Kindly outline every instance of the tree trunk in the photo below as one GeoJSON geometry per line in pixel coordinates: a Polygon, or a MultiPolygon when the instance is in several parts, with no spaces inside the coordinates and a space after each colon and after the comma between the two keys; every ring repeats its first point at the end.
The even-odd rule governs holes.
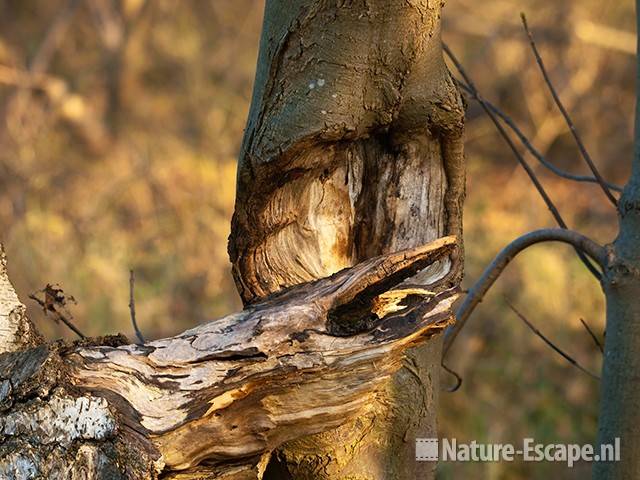
{"type": "MultiPolygon", "coordinates": [[[[620,462],[595,462],[592,478],[599,480],[640,478],[640,381],[640,149],[640,56],[638,63],[638,91],[636,109],[635,148],[631,178],[624,191],[618,205],[620,230],[618,237],[609,248],[608,266],[603,277],[603,285],[607,300],[607,320],[605,350],[601,388],[601,399],[598,438],[598,445],[613,444],[616,438],[620,439],[620,462]]],[[[636,1],[636,8],[640,28],[640,1],[636,1]]]]}
{"type": "MultiPolygon", "coordinates": [[[[463,104],[443,62],[440,37],[440,3],[429,0],[376,0],[349,2],[271,0],[267,2],[253,99],[239,164],[237,198],[229,249],[236,283],[244,302],[248,305],[286,287],[321,278],[374,256],[411,247],[451,234],[460,235],[464,179],[462,144],[463,104]]],[[[411,351],[403,367],[360,412],[358,418],[334,430],[290,442],[277,451],[266,478],[326,479],[392,479],[431,478],[435,466],[415,463],[415,437],[435,437],[441,341],[435,338],[422,348],[411,351]]],[[[455,254],[409,280],[407,285],[422,286],[446,275],[454,286],[462,275],[462,257],[460,248],[455,254]]]]}
{"type": "Polygon", "coordinates": [[[441,1],[371,0],[359,2],[268,1],[253,103],[239,165],[238,194],[230,246],[235,278],[246,306],[242,312],[201,325],[176,337],[130,346],[122,336],[47,345],[29,322],[6,274],[4,255],[0,264],[0,479],[198,479],[323,478],[380,479],[429,478],[431,469],[414,462],[414,437],[435,435],[441,331],[454,321],[451,311],[462,272],[461,205],[463,194],[462,103],[442,60],[439,29],[441,1]]]}

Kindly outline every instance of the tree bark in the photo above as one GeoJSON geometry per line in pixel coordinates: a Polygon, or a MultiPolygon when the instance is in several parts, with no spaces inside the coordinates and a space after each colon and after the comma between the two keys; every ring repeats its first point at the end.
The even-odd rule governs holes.
{"type": "MultiPolygon", "coordinates": [[[[448,235],[460,235],[464,179],[462,144],[463,104],[443,62],[440,35],[440,3],[427,0],[375,0],[352,2],[274,0],[267,2],[252,104],[239,162],[237,198],[229,246],[234,276],[243,301],[248,305],[283,288],[320,278],[374,256],[418,245],[448,235]]],[[[359,418],[332,431],[290,442],[274,454],[273,479],[288,475],[298,479],[344,478],[375,479],[431,478],[435,466],[415,463],[415,437],[436,437],[436,426],[441,338],[409,353],[403,368],[360,413],[359,418]]],[[[417,287],[446,275],[454,287],[462,275],[461,247],[455,254],[407,281],[417,287]]]]}
{"type": "Polygon", "coordinates": [[[41,344],[44,340],[37,332],[34,326],[26,316],[26,307],[20,301],[8,278],[7,269],[7,262],[3,246],[0,243],[0,354],[8,352],[14,352],[29,348],[41,344]]]}
{"type": "MultiPolygon", "coordinates": [[[[607,301],[607,325],[602,379],[598,438],[597,445],[613,444],[616,438],[620,439],[620,462],[595,462],[592,478],[599,480],[640,478],[640,385],[640,287],[640,56],[638,63],[638,91],[636,107],[635,144],[631,178],[625,188],[618,205],[619,221],[619,235],[613,244],[609,246],[608,264],[602,281],[607,301]]],[[[636,14],[640,28],[640,1],[636,1],[636,14]]]]}
{"type": "Polygon", "coordinates": [[[352,2],[268,1],[253,102],[239,165],[237,202],[229,248],[235,277],[246,307],[242,312],[200,326],[175,337],[133,346],[121,337],[46,344],[31,325],[7,277],[4,256],[0,268],[0,478],[103,479],[249,479],[284,478],[264,471],[273,457],[272,468],[296,478],[375,479],[430,478],[433,469],[415,463],[414,437],[435,435],[441,331],[454,321],[451,311],[462,272],[461,208],[464,186],[462,146],[463,105],[443,62],[440,44],[440,2],[388,0],[352,2]]]}
{"type": "MultiPolygon", "coordinates": [[[[125,345],[121,337],[81,341],[73,345],[24,343],[22,338],[5,336],[0,362],[0,479],[50,479],[260,479],[271,451],[286,441],[339,426],[370,404],[378,389],[402,365],[404,350],[428,340],[454,321],[451,306],[457,295],[448,277],[435,280],[423,288],[406,288],[404,280],[450,256],[457,247],[455,237],[446,237],[421,247],[378,257],[324,279],[288,289],[233,315],[206,323],[175,337],[137,345],[125,345]]],[[[0,279],[3,302],[21,315],[2,313],[0,331],[27,331],[30,326],[8,280],[3,261],[0,279]]]]}

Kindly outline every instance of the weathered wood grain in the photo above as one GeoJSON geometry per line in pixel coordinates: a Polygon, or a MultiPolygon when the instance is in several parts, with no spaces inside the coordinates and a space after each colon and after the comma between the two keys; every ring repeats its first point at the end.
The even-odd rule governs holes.
{"type": "Polygon", "coordinates": [[[457,246],[455,237],[446,237],[417,248],[380,256],[320,280],[288,289],[240,312],[199,326],[174,337],[136,345],[92,345],[89,341],[73,345],[53,344],[0,355],[0,436],[0,473],[10,478],[153,478],[260,478],[270,451],[287,441],[338,426],[361,412],[377,394],[377,389],[401,366],[405,350],[427,340],[452,322],[451,305],[458,295],[445,276],[436,276],[428,287],[410,287],[402,282],[451,255],[457,246]]]}

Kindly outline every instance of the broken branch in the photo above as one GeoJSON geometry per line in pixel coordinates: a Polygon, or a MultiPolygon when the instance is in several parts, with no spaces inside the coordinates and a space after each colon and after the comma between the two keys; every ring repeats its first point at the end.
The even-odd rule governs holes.
{"type": "MultiPolygon", "coordinates": [[[[16,371],[15,365],[37,356],[40,365],[60,365],[47,390],[56,392],[48,397],[31,394],[30,409],[15,408],[12,419],[22,425],[36,423],[38,412],[45,412],[51,425],[58,425],[70,409],[85,408],[71,430],[82,437],[72,444],[73,453],[85,443],[97,457],[115,442],[118,447],[136,450],[125,454],[135,459],[137,478],[176,478],[206,469],[221,474],[259,468],[265,455],[288,440],[334,428],[362,413],[392,374],[402,367],[405,350],[423,343],[453,323],[452,306],[459,292],[449,275],[433,281],[422,289],[408,288],[402,282],[453,254],[458,247],[456,237],[445,237],[421,247],[380,256],[323,279],[287,289],[248,307],[244,311],[198,326],[175,337],[134,345],[92,345],[87,342],[57,350],[27,351],[13,357],[0,358],[0,382],[4,372],[16,371]],[[362,314],[369,321],[352,323],[362,314]]],[[[76,461],[75,453],[67,455],[65,443],[55,443],[56,447],[32,448],[33,437],[16,430],[8,433],[14,442],[28,449],[36,464],[76,461]]],[[[38,367],[28,370],[42,373],[38,367]]]]}
{"type": "Polygon", "coordinates": [[[48,284],[39,292],[45,294],[43,299],[38,298],[34,292],[28,297],[38,303],[42,308],[46,317],[51,312],[55,321],[64,323],[66,326],[82,339],[87,337],[76,327],[72,321],[73,317],[66,307],[67,300],[74,301],[73,297],[66,297],[63,290],[54,286],[48,284]]]}
{"type": "Polygon", "coordinates": [[[145,341],[145,340],[138,326],[136,318],[135,299],[134,295],[135,285],[135,277],[134,272],[131,268],[130,272],[129,285],[129,292],[130,296],[129,305],[131,320],[138,340],[142,345],[145,341]]]}

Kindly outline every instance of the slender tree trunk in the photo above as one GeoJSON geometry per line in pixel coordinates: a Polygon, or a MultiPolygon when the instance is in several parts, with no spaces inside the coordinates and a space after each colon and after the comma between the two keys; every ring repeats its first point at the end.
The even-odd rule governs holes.
{"type": "MultiPolygon", "coordinates": [[[[635,144],[631,179],[625,188],[618,207],[620,228],[618,237],[609,248],[609,264],[602,281],[607,300],[607,320],[605,352],[601,388],[601,401],[599,422],[598,445],[613,444],[616,438],[620,438],[621,456],[619,462],[597,462],[594,467],[593,478],[598,480],[607,479],[640,479],[640,398],[640,60],[638,66],[638,95],[636,109],[635,144]]],[[[635,5],[640,26],[640,0],[635,5]]]]}
{"type": "MultiPolygon", "coordinates": [[[[443,61],[440,39],[441,2],[426,0],[378,0],[343,2],[307,0],[272,0],[267,2],[253,99],[239,165],[237,198],[229,249],[238,290],[247,305],[285,287],[324,277],[372,256],[421,244],[449,234],[460,235],[464,177],[462,145],[463,105],[443,61]]],[[[431,477],[435,466],[415,463],[415,437],[435,437],[441,341],[432,339],[425,347],[411,352],[402,369],[361,412],[357,419],[334,430],[290,442],[277,451],[267,477],[306,479],[402,479],[431,477]]],[[[454,286],[462,275],[462,259],[459,252],[409,280],[407,285],[420,286],[446,274],[454,286]]]]}

